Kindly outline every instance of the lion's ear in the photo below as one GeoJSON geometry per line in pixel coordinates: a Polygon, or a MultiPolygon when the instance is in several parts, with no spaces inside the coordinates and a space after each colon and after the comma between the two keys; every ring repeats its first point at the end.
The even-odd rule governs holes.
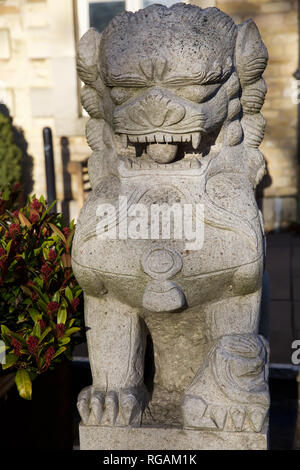
{"type": "Polygon", "coordinates": [[[235,58],[235,62],[236,68],[242,88],[241,102],[243,111],[243,115],[241,120],[244,136],[244,144],[246,152],[245,159],[249,179],[254,187],[258,184],[264,174],[265,168],[264,158],[258,148],[264,136],[265,124],[264,118],[260,112],[267,89],[265,82],[261,77],[266,67],[268,59],[268,54],[257,27],[252,20],[248,20],[238,26],[238,32],[236,41],[235,58]]]}
{"type": "Polygon", "coordinates": [[[94,86],[99,74],[98,64],[99,60],[99,52],[101,37],[101,35],[96,29],[92,28],[86,32],[80,40],[78,48],[77,59],[77,68],[79,76],[84,83],[91,86],[94,86]]]}
{"type": "Polygon", "coordinates": [[[92,118],[101,119],[111,119],[111,103],[105,86],[100,75],[99,68],[99,62],[101,35],[96,29],[91,28],[84,34],[79,43],[77,57],[77,67],[79,78],[86,84],[81,90],[81,103],[84,108],[92,118]]]}
{"type": "Polygon", "coordinates": [[[268,52],[262,40],[258,29],[254,22],[250,19],[239,25],[238,26],[238,32],[236,42],[236,67],[240,81],[241,81],[242,87],[252,84],[260,78],[266,67],[268,59],[268,52]]]}

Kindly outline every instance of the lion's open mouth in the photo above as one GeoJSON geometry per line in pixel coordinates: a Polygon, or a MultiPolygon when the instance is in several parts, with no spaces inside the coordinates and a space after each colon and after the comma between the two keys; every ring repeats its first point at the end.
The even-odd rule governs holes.
{"type": "Polygon", "coordinates": [[[192,132],[194,133],[180,134],[154,133],[141,135],[132,135],[122,134],[120,135],[123,146],[127,147],[128,145],[143,144],[146,155],[155,162],[159,164],[164,164],[171,163],[180,158],[179,156],[181,144],[185,144],[190,145],[192,149],[197,150],[201,141],[201,132],[192,132]]]}

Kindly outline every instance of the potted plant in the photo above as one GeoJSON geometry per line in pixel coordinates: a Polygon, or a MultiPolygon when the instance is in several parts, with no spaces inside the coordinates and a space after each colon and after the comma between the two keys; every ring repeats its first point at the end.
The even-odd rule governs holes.
{"type": "MultiPolygon", "coordinates": [[[[54,389],[49,382],[52,376],[54,383],[60,373],[63,379],[67,374],[67,361],[71,358],[73,346],[85,340],[83,321],[83,300],[82,291],[74,276],[71,265],[71,245],[75,227],[73,222],[66,224],[61,214],[53,214],[42,196],[38,199],[34,196],[30,197],[23,208],[15,208],[19,190],[16,184],[11,190],[8,186],[0,192],[0,307],[1,341],[0,352],[5,355],[2,365],[2,377],[13,372],[16,386],[20,397],[18,402],[33,399],[32,403],[40,401],[34,389],[39,389],[44,381],[47,390],[38,393],[49,395],[47,405],[48,409],[55,393],[61,393],[62,384],[59,379],[54,389]]],[[[45,403],[45,395],[40,402],[45,403]]]]}

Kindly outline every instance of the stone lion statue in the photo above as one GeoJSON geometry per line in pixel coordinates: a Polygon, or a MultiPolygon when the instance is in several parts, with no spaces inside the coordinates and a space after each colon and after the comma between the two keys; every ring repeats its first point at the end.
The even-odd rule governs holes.
{"type": "Polygon", "coordinates": [[[115,16],[101,35],[92,28],[80,40],[78,54],[78,73],[85,85],[81,92],[82,104],[90,116],[86,129],[87,141],[92,150],[88,165],[92,191],[80,213],[73,244],[72,261],[75,274],[85,293],[85,316],[93,384],[79,393],[78,406],[83,424],[115,426],[166,425],[195,429],[260,432],[266,426],[269,403],[267,379],[268,344],[260,332],[260,310],[264,256],[263,222],[254,197],[254,189],[264,175],[264,159],[258,148],[263,138],[265,122],[261,112],[267,86],[262,76],[268,60],[267,51],[252,19],[236,26],[231,18],[216,8],[202,9],[196,6],[179,3],[171,7],[153,5],[135,13],[125,12],[115,16]],[[186,220],[203,228],[203,243],[191,248],[185,236],[179,237],[172,231],[166,237],[162,221],[155,236],[145,236],[145,228],[150,230],[151,220],[142,212],[153,207],[182,208],[192,206],[186,220]],[[196,218],[196,206],[203,207],[202,218],[196,218]]]}

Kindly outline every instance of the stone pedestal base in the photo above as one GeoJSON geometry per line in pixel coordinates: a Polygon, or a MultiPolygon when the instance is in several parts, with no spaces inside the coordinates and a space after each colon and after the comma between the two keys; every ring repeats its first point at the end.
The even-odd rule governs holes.
{"type": "Polygon", "coordinates": [[[79,429],[80,435],[80,449],[83,450],[266,450],[268,446],[266,433],[238,432],[219,432],[195,430],[185,430],[180,428],[148,427],[144,426],[140,428],[96,426],[86,426],[81,424],[79,429]]]}

